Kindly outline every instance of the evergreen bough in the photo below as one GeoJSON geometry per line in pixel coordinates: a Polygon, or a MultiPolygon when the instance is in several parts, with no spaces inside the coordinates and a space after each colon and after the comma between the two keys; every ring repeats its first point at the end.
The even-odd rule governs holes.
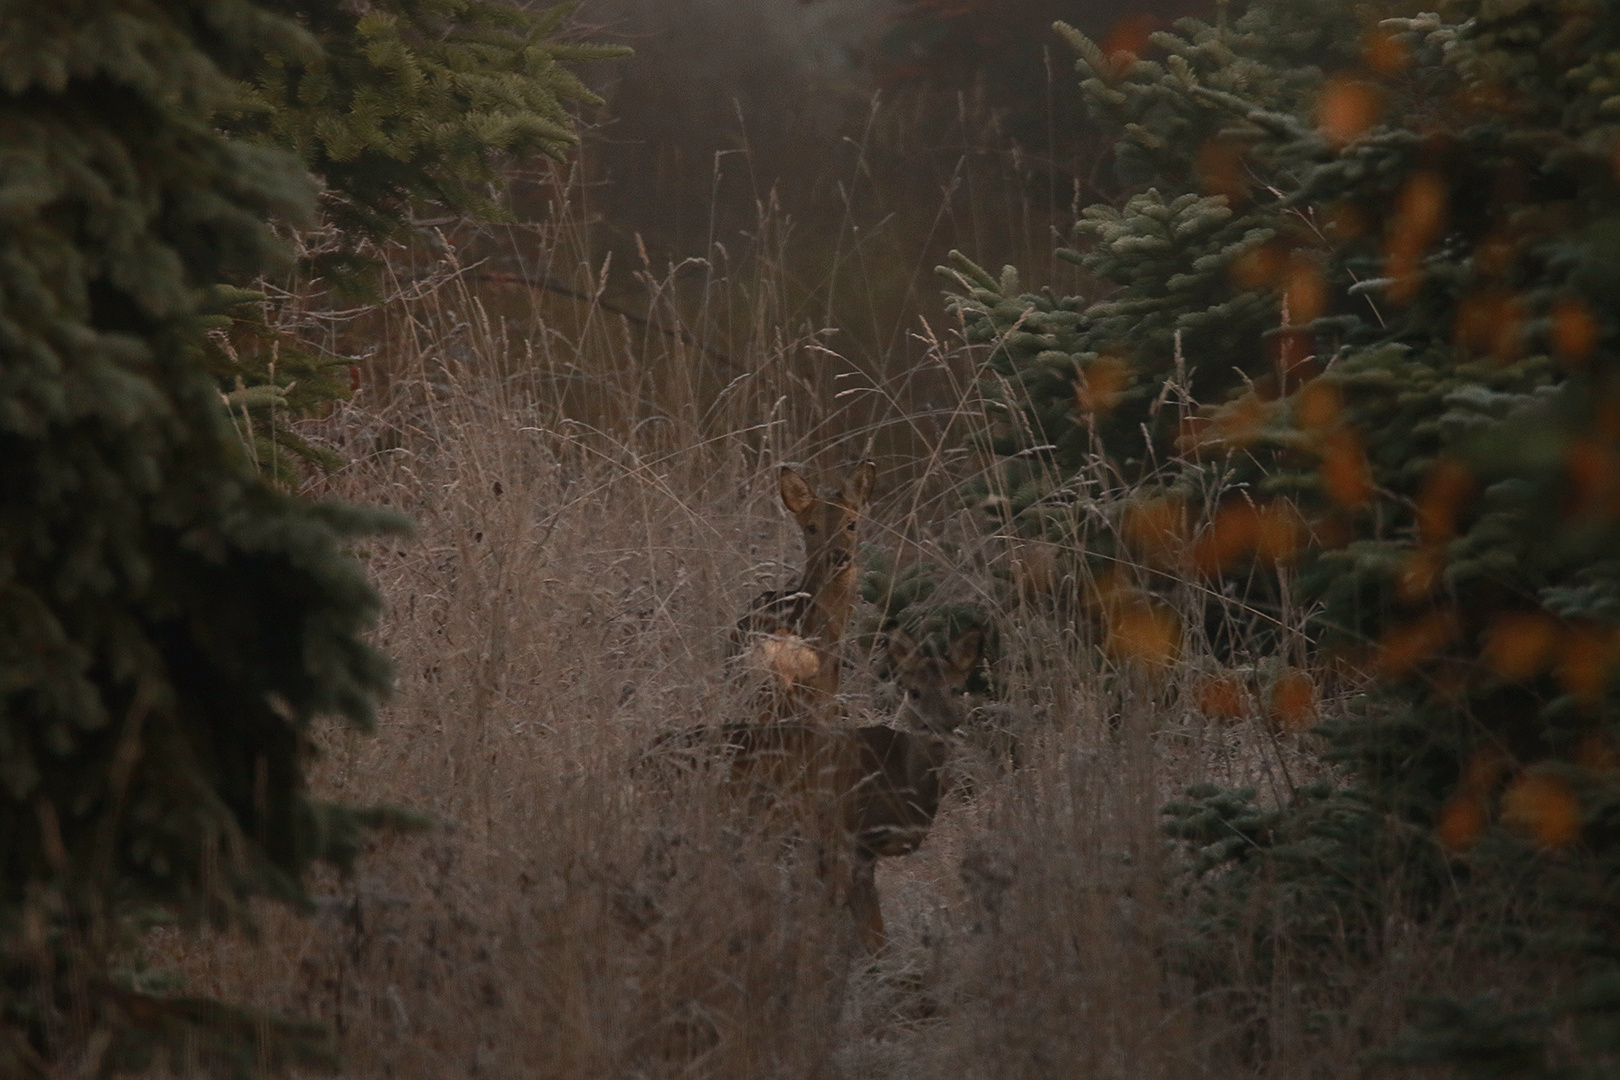
{"type": "MultiPolygon", "coordinates": [[[[575,5],[561,3],[538,11],[504,0],[375,0],[367,4],[266,0],[260,7],[295,20],[317,48],[286,48],[275,43],[236,75],[235,93],[220,101],[215,118],[232,135],[294,153],[322,184],[323,243],[300,269],[300,277],[362,300],[374,296],[380,244],[412,241],[425,220],[504,220],[509,216],[499,191],[507,169],[540,155],[561,161],[577,140],[567,109],[570,103],[602,104],[564,64],[628,55],[629,49],[563,41],[563,22],[575,5]]],[[[351,394],[349,358],[329,354],[272,327],[275,311],[262,294],[239,292],[221,297],[209,358],[258,467],[287,487],[296,487],[308,465],[329,469],[339,463],[333,454],[301,439],[282,419],[310,415],[351,394]]]]}
{"type": "Polygon", "coordinates": [[[1449,910],[1482,948],[1575,974],[1577,990],[1529,1009],[1489,1001],[1435,1002],[1386,1060],[1453,1063],[1467,1075],[1597,1076],[1620,1039],[1620,941],[1608,909],[1620,874],[1620,719],[1614,679],[1620,631],[1620,5],[1610,0],[1461,0],[1417,18],[1346,3],[1257,0],[1222,28],[1188,20],[1153,38],[1159,60],[1109,54],[1066,27],[1092,109],[1121,133],[1114,164],[1136,195],[1085,210],[1070,254],[1102,287],[1096,300],[1025,293],[1011,268],[997,278],[960,256],[949,270],[970,338],[989,349],[993,447],[1005,457],[994,491],[1019,522],[1075,496],[1082,471],[1096,461],[1197,504],[1212,489],[1237,493],[1204,505],[1188,571],[1213,580],[1286,562],[1319,652],[1379,677],[1355,715],[1321,729],[1337,781],[1296,791],[1289,806],[1262,808],[1249,793],[1200,788],[1169,808],[1171,831],[1190,845],[1207,918],[1188,951],[1205,978],[1231,979],[1223,939],[1253,930],[1263,965],[1279,939],[1316,950],[1377,950],[1389,913],[1429,919],[1449,910]],[[1290,524],[1288,543],[1245,541],[1231,523],[1253,520],[1258,506],[1290,524]],[[1257,890],[1267,889],[1279,917],[1258,928],[1242,914],[1257,890]],[[1552,1065],[1560,1024],[1577,1065],[1552,1065]]]}
{"type": "Polygon", "coordinates": [[[349,865],[362,827],[389,815],[322,803],[305,789],[312,721],[327,714],[364,729],[391,680],[388,662],[365,641],[379,603],[348,547],[365,536],[404,527],[390,514],[290,497],[257,471],[221,397],[247,410],[290,396],[285,377],[220,381],[218,327],[255,279],[290,264],[269,223],[311,225],[317,206],[314,166],[341,208],[338,224],[381,237],[423,200],[461,211],[490,212],[484,188],[501,153],[558,152],[570,139],[559,101],[586,96],[556,62],[579,53],[548,39],[557,18],[478,0],[278,3],[273,0],[5,0],[0,3],[0,1076],[102,1076],[160,1065],[241,1074],[329,1058],[321,1028],[164,993],[113,963],[138,930],[156,920],[242,925],[252,896],[305,904],[302,874],[314,859],[349,865]]]}

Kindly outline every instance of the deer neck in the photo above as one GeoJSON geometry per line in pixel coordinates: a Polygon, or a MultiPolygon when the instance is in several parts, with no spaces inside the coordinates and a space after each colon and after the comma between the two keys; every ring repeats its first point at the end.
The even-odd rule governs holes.
{"type": "Polygon", "coordinates": [[[824,650],[833,651],[839,644],[853,606],[857,569],[852,559],[836,567],[823,568],[811,567],[799,589],[808,597],[802,623],[803,636],[814,641],[824,650]]]}

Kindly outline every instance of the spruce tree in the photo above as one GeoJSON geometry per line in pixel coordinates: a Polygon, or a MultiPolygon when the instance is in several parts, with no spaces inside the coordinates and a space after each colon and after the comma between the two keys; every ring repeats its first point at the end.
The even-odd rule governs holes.
{"type": "Polygon", "coordinates": [[[970,336],[989,346],[1008,509],[1026,519],[1075,494],[1080,467],[1097,459],[1198,502],[1201,491],[1238,489],[1222,503],[1204,504],[1182,568],[1214,580],[1290,562],[1319,652],[1378,678],[1355,716],[1322,729],[1338,780],[1299,791],[1286,807],[1260,807],[1249,793],[1201,789],[1171,808],[1172,830],[1194,846],[1208,899],[1205,960],[1214,971],[1247,896],[1265,887],[1289,941],[1374,948],[1397,896],[1406,916],[1431,914],[1442,901],[1513,912],[1492,947],[1591,976],[1578,994],[1517,1013],[1478,1003],[1438,1003],[1393,1056],[1499,1075],[1488,1050],[1510,1046],[1523,1075],[1554,1075],[1547,1049],[1553,1024],[1575,1019],[1575,1047],[1592,1070],[1615,1045],[1617,948],[1604,900],[1619,878],[1615,667],[1620,610],[1620,5],[1478,0],[1414,18],[1385,18],[1351,4],[1256,2],[1224,27],[1189,21],[1152,39],[1160,59],[1109,55],[1072,30],[1083,85],[1098,115],[1121,131],[1115,165],[1138,192],[1122,205],[1086,209],[1074,255],[1108,290],[1096,301],[1022,294],[1011,270],[996,278],[961,258],[952,269],[970,336]],[[1280,542],[1255,526],[1262,513],[1288,533],[1280,542]]]}
{"type": "Polygon", "coordinates": [[[250,896],[303,902],[302,872],[315,858],[347,863],[364,814],[313,799],[303,781],[313,719],[325,713],[364,728],[390,680],[387,662],[364,640],[379,603],[347,545],[398,521],[370,511],[294,498],[267,484],[250,465],[204,359],[202,334],[222,292],[286,263],[268,222],[310,222],[316,189],[296,156],[221,133],[217,120],[267,55],[316,59],[320,45],[297,21],[248,0],[10,0],[0,5],[0,871],[0,1075],[105,1076],[167,1060],[177,1066],[248,1070],[320,1051],[317,1030],[153,992],[111,963],[127,936],[151,917],[239,924],[250,896]]]}
{"type": "MultiPolygon", "coordinates": [[[[260,6],[295,20],[318,47],[293,51],[275,44],[237,73],[236,92],[220,101],[215,118],[231,135],[295,153],[322,184],[323,242],[297,273],[306,284],[362,300],[375,296],[379,244],[415,240],[420,219],[503,220],[508,215],[499,192],[504,169],[539,155],[560,160],[577,141],[566,105],[602,103],[563,63],[628,55],[627,49],[565,41],[563,23],[573,4],[534,10],[503,0],[378,0],[365,4],[269,0],[260,6]]],[[[307,464],[331,468],[337,459],[306,442],[282,419],[309,415],[352,393],[348,357],[329,354],[271,327],[273,314],[262,294],[238,291],[218,295],[218,335],[208,355],[257,465],[286,486],[297,486],[307,464]]]]}
{"type": "Polygon", "coordinates": [[[629,55],[627,48],[569,42],[562,38],[563,22],[576,5],[558,4],[539,11],[500,0],[380,0],[362,5],[269,0],[262,6],[295,19],[320,46],[316,52],[270,51],[245,74],[239,93],[222,117],[231,133],[295,152],[330,193],[323,208],[342,241],[350,245],[408,236],[422,213],[498,221],[507,213],[495,193],[503,166],[538,155],[560,160],[578,140],[566,105],[603,103],[563,64],[629,55]]]}

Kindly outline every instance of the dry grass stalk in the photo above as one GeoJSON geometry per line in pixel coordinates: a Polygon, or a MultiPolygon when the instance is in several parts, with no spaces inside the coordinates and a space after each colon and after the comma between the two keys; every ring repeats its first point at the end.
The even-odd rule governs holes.
{"type": "MultiPolygon", "coordinates": [[[[363,552],[389,604],[380,642],[399,664],[398,690],[373,739],[328,732],[317,784],[333,799],[412,806],[445,823],[426,837],[378,837],[352,880],[317,882],[325,898],[312,918],[266,909],[259,942],[155,935],[151,953],[215,994],[332,1022],[351,1078],[534,1077],[1148,1077],[1356,1075],[1355,1048],[1396,1028],[1403,994],[1461,978],[1462,961],[1426,950],[1423,927],[1393,925],[1386,959],[1345,963],[1307,984],[1285,966],[1240,998],[1201,998],[1175,965],[1173,943],[1194,914],[1159,833],[1159,807],[1193,781],[1252,785],[1280,803],[1310,774],[1309,735],[1273,726],[1256,703],[1297,665],[1304,614],[1285,607],[1280,626],[1151,557],[1116,566],[1117,582],[1153,581],[1176,629],[1175,662],[1150,667],[1109,657],[1092,599],[1103,592],[1081,554],[1095,530],[1117,528],[1136,493],[1100,462],[1072,488],[1088,494],[1043,538],[1021,537],[995,515],[1008,493],[964,511],[953,494],[987,466],[960,433],[989,426],[972,388],[985,352],[934,336],[917,365],[876,372],[826,350],[824,328],[782,317],[780,262],[741,282],[707,264],[698,291],[730,314],[724,355],[741,369],[716,382],[709,315],[695,315],[670,277],[648,282],[653,314],[679,333],[631,326],[601,303],[603,273],[565,260],[589,246],[565,217],[541,246],[586,297],[516,304],[453,259],[395,265],[396,292],[379,309],[330,329],[333,348],[368,344],[363,393],[316,428],[355,460],[326,493],[400,508],[419,523],[415,540],[363,552]],[[978,603],[996,629],[995,700],[960,718],[960,664],[951,660],[904,705],[858,656],[837,687],[851,726],[960,727],[951,768],[973,782],[925,794],[939,747],[918,729],[907,764],[865,766],[899,794],[904,857],[870,861],[872,894],[888,898],[881,955],[855,964],[851,920],[832,903],[806,830],[737,812],[736,777],[725,769],[686,769],[652,784],[630,767],[662,733],[750,716],[755,703],[724,674],[726,631],[760,585],[785,576],[774,558],[796,530],[777,510],[780,461],[844,462],[875,445],[885,484],[861,515],[898,567],[927,560],[941,568],[936,598],[978,603]],[[974,757],[1003,734],[1016,737],[1018,769],[974,757]],[[1344,1018],[1324,1034],[1310,1013],[1320,1003],[1344,1018]],[[907,388],[926,383],[946,400],[915,405],[907,388]],[[1282,640],[1288,664],[1248,645],[1282,640]]],[[[1315,715],[1341,715],[1347,695],[1325,679],[1310,700],[1315,715]]]]}

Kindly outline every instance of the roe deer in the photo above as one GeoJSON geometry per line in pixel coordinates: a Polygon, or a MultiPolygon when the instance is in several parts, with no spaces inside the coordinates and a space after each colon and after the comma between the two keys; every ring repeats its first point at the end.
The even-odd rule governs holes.
{"type": "Polygon", "coordinates": [[[896,680],[907,695],[898,719],[919,729],[910,731],[882,725],[843,727],[797,721],[745,722],[693,728],[659,737],[654,748],[680,748],[722,763],[724,788],[772,832],[804,834],[817,845],[817,873],[851,910],[864,948],[875,953],[886,939],[875,879],[876,859],[913,853],[926,838],[949,783],[945,772],[952,746],[946,737],[966,716],[959,693],[981,657],[983,632],[974,628],[953,639],[944,657],[929,656],[901,630],[890,635],[889,652],[896,665],[896,680]]]}
{"type": "Polygon", "coordinates": [[[888,652],[895,666],[894,680],[906,694],[897,719],[912,731],[879,725],[856,728],[863,777],[850,796],[852,814],[846,818],[856,843],[847,900],[865,946],[875,953],[887,938],[875,878],[877,858],[914,853],[926,837],[951,780],[945,770],[953,750],[949,737],[968,717],[961,693],[983,655],[984,631],[973,626],[950,640],[944,656],[929,656],[912,637],[897,627],[888,633],[888,652]]]}
{"type": "Polygon", "coordinates": [[[768,673],[774,686],[761,711],[764,721],[800,718],[823,722],[830,718],[840,682],[840,642],[856,595],[858,522],[875,480],[876,465],[868,460],[851,471],[835,495],[818,496],[792,468],[783,467],[779,480],[780,498],[801,527],[806,551],[805,571],[793,589],[766,592],[757,597],[732,631],[730,655],[747,654],[752,666],[768,673]]]}

